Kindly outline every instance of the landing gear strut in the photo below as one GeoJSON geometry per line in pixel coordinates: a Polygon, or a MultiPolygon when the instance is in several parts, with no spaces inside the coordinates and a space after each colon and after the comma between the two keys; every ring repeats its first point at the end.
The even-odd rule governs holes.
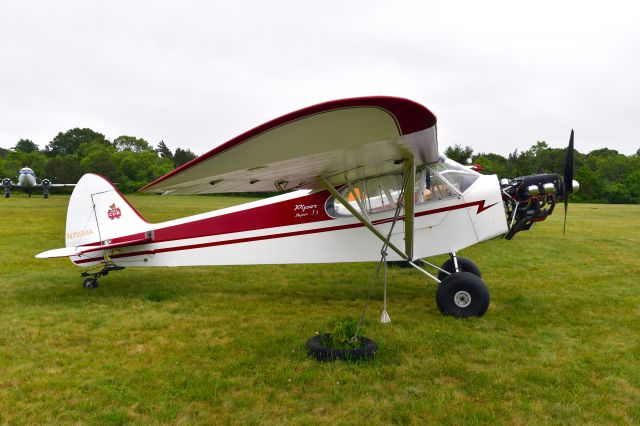
{"type": "Polygon", "coordinates": [[[449,275],[453,273],[463,271],[472,273],[477,276],[481,278],[481,273],[479,268],[474,262],[467,258],[458,256],[454,252],[450,254],[450,258],[446,261],[445,261],[441,267],[441,269],[438,273],[438,279],[442,281],[449,275]]]}
{"type": "Polygon", "coordinates": [[[89,289],[96,288],[98,285],[98,279],[99,277],[108,275],[110,271],[111,272],[117,271],[125,269],[125,267],[116,265],[116,264],[109,260],[105,260],[95,269],[82,272],[80,276],[85,277],[83,283],[83,287],[89,289]]]}
{"type": "Polygon", "coordinates": [[[423,259],[422,264],[432,267],[438,271],[437,278],[430,275],[438,284],[436,295],[437,305],[442,314],[458,317],[483,316],[489,307],[490,297],[488,288],[482,280],[479,268],[469,259],[457,256],[456,252],[450,252],[450,258],[439,267],[423,259]]]}

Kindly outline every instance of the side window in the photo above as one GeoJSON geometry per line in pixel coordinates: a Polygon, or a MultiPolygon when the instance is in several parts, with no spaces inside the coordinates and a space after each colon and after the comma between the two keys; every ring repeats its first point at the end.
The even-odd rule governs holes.
{"type": "MultiPolygon", "coordinates": [[[[353,209],[360,213],[364,212],[365,216],[371,214],[396,208],[403,184],[403,178],[401,174],[381,176],[364,180],[360,180],[343,186],[340,190],[341,194],[353,209]]],[[[478,174],[461,166],[461,170],[449,166],[444,163],[419,167],[416,171],[414,202],[418,204],[454,197],[460,195],[451,186],[462,192],[477,178],[478,174]]],[[[327,201],[325,208],[328,215],[335,217],[345,217],[353,215],[340,201],[331,196],[327,201]]]]}
{"type": "MultiPolygon", "coordinates": [[[[402,175],[397,175],[388,175],[359,181],[343,186],[340,191],[342,196],[349,202],[350,206],[360,213],[364,211],[366,215],[396,208],[402,184],[402,175]]],[[[335,217],[340,217],[351,216],[351,212],[339,201],[332,197],[327,200],[326,210],[329,215],[335,217]]]]}
{"type": "Polygon", "coordinates": [[[464,193],[480,176],[480,174],[455,162],[448,159],[443,160],[433,165],[435,171],[458,190],[459,192],[464,193]]]}
{"type": "Polygon", "coordinates": [[[456,196],[459,195],[442,180],[436,172],[428,167],[421,167],[416,170],[415,197],[415,201],[417,204],[426,202],[439,200],[456,196]]]}

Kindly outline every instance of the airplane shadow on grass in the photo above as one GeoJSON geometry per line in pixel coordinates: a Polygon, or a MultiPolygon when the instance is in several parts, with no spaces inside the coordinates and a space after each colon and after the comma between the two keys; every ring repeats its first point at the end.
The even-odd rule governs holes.
{"type": "MultiPolygon", "coordinates": [[[[153,302],[179,301],[184,298],[209,298],[224,297],[239,300],[243,297],[258,298],[279,303],[288,302],[314,303],[335,302],[363,302],[367,299],[371,282],[375,276],[376,264],[356,263],[336,266],[318,265],[288,265],[236,266],[189,268],[128,269],[125,273],[116,273],[102,279],[98,288],[86,289],[82,287],[80,278],[75,274],[50,274],[38,284],[18,289],[17,299],[28,305],[38,305],[85,303],[92,301],[120,299],[138,299],[153,302]]],[[[388,292],[396,299],[430,298],[436,288],[434,284],[407,270],[389,268],[387,280],[388,292]]],[[[383,283],[381,275],[374,286],[372,300],[382,300],[383,283]]]]}

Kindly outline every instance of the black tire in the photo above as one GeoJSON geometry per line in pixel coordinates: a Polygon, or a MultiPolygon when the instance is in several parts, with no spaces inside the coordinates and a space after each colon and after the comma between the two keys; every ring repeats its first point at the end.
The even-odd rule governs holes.
{"type": "Polygon", "coordinates": [[[98,287],[98,283],[97,278],[89,277],[88,277],[84,279],[83,283],[83,287],[88,289],[92,289],[98,287]]]}
{"type": "MultiPolygon", "coordinates": [[[[474,262],[467,258],[463,257],[457,257],[459,267],[460,271],[469,272],[481,278],[481,273],[479,268],[474,262]]],[[[451,274],[455,272],[455,267],[454,263],[453,258],[450,258],[440,267],[451,274]]],[[[441,281],[445,279],[449,275],[444,272],[440,271],[438,273],[438,279],[441,281]]]]}
{"type": "Polygon", "coordinates": [[[436,298],[437,306],[443,314],[457,317],[482,316],[486,313],[490,302],[490,296],[488,288],[484,282],[475,274],[468,272],[458,272],[450,275],[442,280],[436,291],[436,298]]]}
{"type": "Polygon", "coordinates": [[[322,345],[322,339],[324,335],[316,335],[308,339],[306,343],[307,353],[319,361],[349,360],[370,359],[374,356],[378,349],[377,345],[374,341],[363,336],[357,336],[362,345],[360,348],[348,349],[338,349],[326,347],[322,345]]]}

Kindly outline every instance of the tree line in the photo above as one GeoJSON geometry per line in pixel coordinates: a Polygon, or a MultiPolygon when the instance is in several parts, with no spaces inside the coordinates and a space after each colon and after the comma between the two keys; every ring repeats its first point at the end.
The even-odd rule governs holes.
{"type": "MultiPolygon", "coordinates": [[[[585,154],[574,151],[574,179],[580,183],[580,190],[572,196],[572,201],[600,203],[632,204],[640,203],[640,148],[635,154],[627,156],[609,148],[602,148],[585,154]]],[[[526,151],[515,150],[506,157],[492,153],[474,153],[473,147],[457,145],[445,149],[445,155],[454,160],[464,164],[470,159],[472,163],[483,165],[482,173],[493,174],[508,178],[539,173],[563,173],[567,149],[550,148],[546,142],[539,141],[526,151]]]]}
{"type": "MultiPolygon", "coordinates": [[[[102,134],[87,128],[75,128],[58,134],[42,149],[29,139],[20,139],[11,149],[0,148],[0,177],[15,177],[19,169],[26,166],[31,167],[38,177],[51,179],[55,183],[75,183],[86,172],[98,173],[117,183],[122,192],[132,192],[196,157],[189,149],[177,148],[172,152],[162,140],[155,148],[142,138],[123,135],[110,141],[102,134]]],[[[581,188],[572,199],[576,201],[603,203],[640,203],[640,149],[633,155],[627,156],[611,149],[603,148],[584,154],[576,151],[574,155],[574,178],[579,181],[581,188]]],[[[537,173],[554,172],[563,173],[566,149],[550,148],[545,141],[538,141],[526,151],[515,150],[507,156],[491,153],[477,153],[469,146],[454,145],[445,149],[445,156],[464,164],[470,160],[483,166],[483,173],[492,174],[508,178],[537,173]]]]}
{"type": "Polygon", "coordinates": [[[155,148],[142,138],[124,135],[110,141],[104,135],[89,128],[75,128],[64,132],[60,132],[41,150],[38,145],[28,139],[21,139],[10,149],[0,148],[0,178],[9,177],[14,179],[21,167],[31,167],[39,178],[49,178],[54,183],[76,183],[84,173],[91,172],[100,174],[117,183],[120,190],[124,192],[132,192],[196,157],[189,149],[177,148],[172,152],[162,140],[155,148]]]}

